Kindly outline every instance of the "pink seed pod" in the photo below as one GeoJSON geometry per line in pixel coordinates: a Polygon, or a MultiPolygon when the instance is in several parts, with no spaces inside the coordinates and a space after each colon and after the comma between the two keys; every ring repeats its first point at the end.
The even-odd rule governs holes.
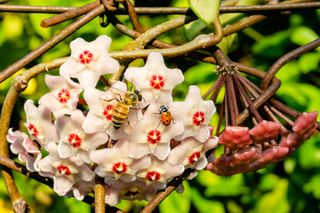
{"type": "Polygon", "coordinates": [[[249,129],[248,127],[232,126],[227,126],[222,134],[219,138],[219,144],[224,144],[225,146],[234,150],[237,149],[244,147],[253,143],[251,137],[250,139],[249,129]]]}
{"type": "Polygon", "coordinates": [[[263,121],[258,124],[253,128],[249,131],[250,134],[253,138],[254,142],[259,143],[261,143],[269,141],[277,138],[277,137],[280,133],[281,128],[281,124],[276,122],[263,120],[263,121]]]}
{"type": "Polygon", "coordinates": [[[311,136],[309,135],[312,135],[313,131],[317,126],[317,117],[318,113],[316,112],[304,112],[299,116],[295,122],[293,127],[292,130],[298,134],[300,136],[304,138],[307,137],[307,138],[311,136]]]}

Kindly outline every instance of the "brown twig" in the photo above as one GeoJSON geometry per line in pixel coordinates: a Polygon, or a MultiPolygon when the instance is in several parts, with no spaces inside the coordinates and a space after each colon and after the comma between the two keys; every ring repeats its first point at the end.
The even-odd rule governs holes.
{"type": "Polygon", "coordinates": [[[298,57],[304,53],[308,52],[320,46],[320,38],[318,38],[311,42],[306,45],[302,46],[291,51],[287,53],[281,57],[272,65],[268,71],[266,76],[264,78],[261,83],[261,88],[264,89],[268,86],[275,75],[280,69],[284,65],[290,61],[298,57]]]}
{"type": "MultiPolygon", "coordinates": [[[[307,9],[320,8],[320,2],[312,2],[308,2],[302,3],[278,4],[273,5],[269,5],[237,6],[221,6],[219,10],[221,14],[224,13],[236,13],[243,12],[241,13],[254,12],[282,11],[285,11],[307,9]]],[[[77,7],[55,6],[40,6],[18,5],[7,5],[3,4],[5,5],[0,5],[0,12],[9,12],[32,13],[63,13],[71,10],[78,9],[77,7]]],[[[148,7],[135,7],[135,11],[139,14],[146,15],[155,15],[172,14],[191,15],[192,13],[189,8],[179,7],[158,7],[154,8],[148,7]]],[[[122,8],[118,8],[114,13],[120,15],[124,15],[128,12],[122,8]]],[[[90,11],[96,7],[101,3],[98,2],[93,2],[91,6],[86,12],[90,11]]]]}
{"type": "Polygon", "coordinates": [[[39,25],[45,28],[49,27],[70,19],[75,18],[88,12],[97,7],[100,3],[96,1],[81,7],[77,8],[71,9],[65,12],[55,16],[42,20],[42,21],[39,25]]]}
{"type": "Polygon", "coordinates": [[[0,82],[4,81],[4,80],[15,73],[23,67],[43,54],[63,40],[70,35],[75,31],[90,21],[104,11],[104,7],[102,6],[98,6],[100,7],[94,9],[84,16],[64,29],[58,34],[46,42],[35,50],[31,52],[1,72],[0,73],[0,82]]]}
{"type": "Polygon", "coordinates": [[[95,213],[104,213],[105,211],[105,192],[104,179],[99,177],[96,177],[96,183],[94,189],[95,187],[95,213]]]}

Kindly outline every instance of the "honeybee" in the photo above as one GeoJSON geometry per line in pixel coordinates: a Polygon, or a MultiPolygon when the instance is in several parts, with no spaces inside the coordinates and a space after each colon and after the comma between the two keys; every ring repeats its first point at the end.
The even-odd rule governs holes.
{"type": "Polygon", "coordinates": [[[127,120],[130,109],[136,107],[139,101],[140,102],[142,99],[142,97],[139,91],[137,90],[132,91],[134,92],[125,92],[123,97],[120,96],[120,99],[117,103],[113,109],[112,114],[112,122],[115,129],[119,129],[125,122],[127,120]]]}

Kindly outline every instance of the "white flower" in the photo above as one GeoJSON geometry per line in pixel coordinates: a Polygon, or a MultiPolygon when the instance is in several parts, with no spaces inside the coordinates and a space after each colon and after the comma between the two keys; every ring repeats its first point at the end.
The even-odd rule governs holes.
{"type": "Polygon", "coordinates": [[[58,143],[58,137],[57,132],[55,127],[51,121],[51,113],[49,109],[42,105],[41,104],[38,108],[34,105],[32,100],[27,100],[24,105],[24,111],[25,109],[27,119],[26,126],[32,138],[39,142],[42,147],[45,149],[48,144],[52,142],[54,143],[58,143]]]}
{"type": "MultiPolygon", "coordinates": [[[[92,182],[95,176],[92,170],[86,165],[80,166],[75,165],[74,163],[67,159],[63,159],[58,156],[57,149],[57,145],[52,143],[48,145],[49,155],[39,161],[38,166],[39,164],[39,174],[43,176],[53,178],[54,184],[54,190],[58,195],[62,196],[69,192],[76,183],[83,182],[92,182]]],[[[80,194],[78,198],[82,198],[80,194]]],[[[76,194],[81,191],[75,192],[76,194]]]]}
{"type": "Polygon", "coordinates": [[[119,203],[120,199],[133,200],[145,200],[145,199],[150,201],[154,195],[157,191],[157,189],[151,186],[147,186],[145,182],[140,180],[137,180],[133,182],[128,183],[120,180],[115,181],[114,179],[106,179],[106,190],[105,201],[108,205],[113,206],[117,205],[119,203]]]}
{"type": "Polygon", "coordinates": [[[172,112],[175,116],[175,120],[183,121],[184,125],[184,129],[183,133],[175,138],[177,140],[181,140],[187,137],[193,136],[194,137],[201,142],[206,141],[210,134],[210,132],[208,124],[212,115],[214,114],[216,110],[214,104],[211,100],[205,101],[202,99],[200,91],[197,86],[190,86],[185,101],[181,102],[174,102],[172,105],[172,112]]]}
{"type": "Polygon", "coordinates": [[[52,90],[40,98],[39,103],[40,104],[45,106],[52,111],[55,117],[60,117],[66,114],[70,114],[76,109],[81,91],[82,91],[80,85],[71,81],[67,81],[64,77],[58,76],[46,75],[45,79],[47,86],[52,90]]]}
{"type": "Polygon", "coordinates": [[[129,110],[128,117],[123,121],[123,125],[126,128],[115,129],[112,121],[113,117],[113,111],[119,102],[122,102],[123,96],[127,91],[127,87],[125,83],[117,81],[119,82],[114,83],[110,89],[106,92],[101,91],[93,88],[89,88],[85,90],[84,94],[84,98],[88,105],[90,109],[83,123],[83,128],[86,133],[93,133],[102,131],[108,133],[113,140],[117,140],[121,137],[125,136],[129,127],[130,129],[133,127],[128,126],[129,121],[132,126],[136,125],[135,117],[136,117],[141,113],[139,109],[129,110]]]}
{"type": "Polygon", "coordinates": [[[181,122],[177,122],[168,126],[160,125],[160,120],[158,115],[159,111],[159,105],[155,104],[151,104],[147,110],[144,114],[142,119],[137,125],[134,130],[132,134],[132,142],[130,145],[130,157],[137,158],[150,154],[156,156],[158,159],[163,160],[169,155],[170,149],[170,140],[183,132],[183,126],[181,122]]]}
{"type": "Polygon", "coordinates": [[[142,102],[143,106],[156,102],[162,104],[166,105],[172,102],[172,91],[175,86],[183,81],[184,77],[180,69],[171,69],[167,68],[164,62],[162,55],[154,52],[149,54],[148,58],[144,67],[139,68],[137,67],[129,67],[124,74],[124,77],[129,81],[133,83],[139,92],[140,90],[145,102],[142,102]]]}
{"type": "Polygon", "coordinates": [[[168,158],[168,162],[172,164],[180,165],[184,165],[186,170],[188,168],[193,168],[197,170],[202,170],[206,166],[208,162],[206,157],[205,154],[207,151],[212,149],[216,147],[218,143],[218,138],[216,137],[207,139],[205,143],[202,143],[195,139],[196,138],[189,137],[182,141],[180,145],[171,150],[170,154],[168,158]]]}
{"type": "Polygon", "coordinates": [[[145,169],[142,170],[138,172],[137,176],[141,178],[142,180],[146,181],[147,186],[151,186],[158,189],[163,189],[165,188],[167,183],[173,178],[177,176],[182,174],[184,170],[184,166],[182,165],[175,165],[171,164],[165,160],[166,161],[161,161],[154,157],[152,157],[151,160],[151,165],[145,169]]]}
{"type": "Polygon", "coordinates": [[[11,127],[8,131],[7,140],[7,141],[12,144],[10,145],[10,149],[14,154],[18,154],[18,158],[21,162],[25,163],[28,170],[32,172],[37,171],[38,169],[38,164],[37,166],[38,161],[42,158],[41,153],[39,148],[37,144],[30,139],[26,134],[17,130],[18,131],[13,131],[11,127]]]}
{"type": "Polygon", "coordinates": [[[100,76],[109,73],[113,73],[117,71],[119,67],[119,62],[109,56],[108,51],[111,41],[111,39],[105,35],[101,35],[95,40],[91,42],[87,42],[81,38],[78,38],[70,43],[71,52],[71,56],[60,68],[60,75],[68,79],[71,77],[78,79],[81,86],[85,89],[91,87],[91,88],[95,87],[97,83],[100,76]]]}
{"type": "Polygon", "coordinates": [[[58,147],[59,156],[62,158],[69,158],[78,165],[82,165],[85,163],[92,163],[89,157],[89,153],[93,150],[95,150],[98,146],[103,144],[107,142],[109,138],[106,133],[100,132],[92,134],[88,134],[83,131],[82,124],[85,118],[80,110],[75,110],[71,115],[71,117],[64,116],[57,119],[56,121],[56,125],[60,135],[60,141],[58,147]]]}
{"type": "Polygon", "coordinates": [[[112,148],[108,148],[95,151],[91,151],[90,157],[92,161],[98,164],[98,166],[95,170],[96,174],[102,177],[111,177],[116,179],[116,180],[120,179],[126,182],[131,182],[135,180],[137,171],[149,167],[151,162],[148,156],[138,159],[133,159],[128,156],[129,152],[129,147],[130,141],[127,139],[118,141],[112,148]]]}

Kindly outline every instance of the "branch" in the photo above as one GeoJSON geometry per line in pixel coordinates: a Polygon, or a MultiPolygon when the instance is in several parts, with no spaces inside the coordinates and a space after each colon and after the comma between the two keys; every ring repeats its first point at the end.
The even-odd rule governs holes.
{"type": "MultiPolygon", "coordinates": [[[[320,8],[320,2],[307,2],[305,3],[292,3],[285,5],[278,6],[278,4],[273,5],[245,6],[221,6],[219,10],[221,14],[224,13],[237,13],[241,12],[245,13],[250,12],[258,12],[279,11],[296,10],[307,9],[320,8]]],[[[78,7],[54,6],[40,6],[18,5],[8,5],[2,4],[0,7],[0,12],[7,12],[30,13],[52,13],[54,14],[67,12],[71,10],[78,9],[78,7]]],[[[179,7],[159,7],[155,8],[147,7],[135,7],[136,13],[144,15],[153,15],[174,14],[189,15],[193,14],[189,8],[179,7]]],[[[128,14],[126,10],[122,8],[118,8],[114,13],[116,15],[123,15],[128,14]]],[[[97,2],[93,2],[86,12],[90,11],[96,7],[101,3],[97,2]]],[[[295,2],[302,2],[300,0],[295,2]]],[[[75,16],[71,18],[78,17],[75,16]]]]}
{"type": "Polygon", "coordinates": [[[261,83],[261,88],[264,89],[268,86],[275,75],[280,69],[282,67],[287,63],[292,60],[307,52],[308,52],[320,46],[320,38],[318,38],[311,42],[306,45],[302,46],[291,51],[287,53],[277,60],[271,67],[268,71],[266,76],[264,78],[261,83]]]}
{"type": "Polygon", "coordinates": [[[0,83],[15,73],[23,67],[40,56],[59,43],[74,32],[75,31],[90,21],[101,13],[104,12],[104,8],[102,5],[97,8],[96,8],[64,29],[58,34],[43,44],[35,50],[31,52],[30,53],[7,68],[0,73],[0,83]]]}

